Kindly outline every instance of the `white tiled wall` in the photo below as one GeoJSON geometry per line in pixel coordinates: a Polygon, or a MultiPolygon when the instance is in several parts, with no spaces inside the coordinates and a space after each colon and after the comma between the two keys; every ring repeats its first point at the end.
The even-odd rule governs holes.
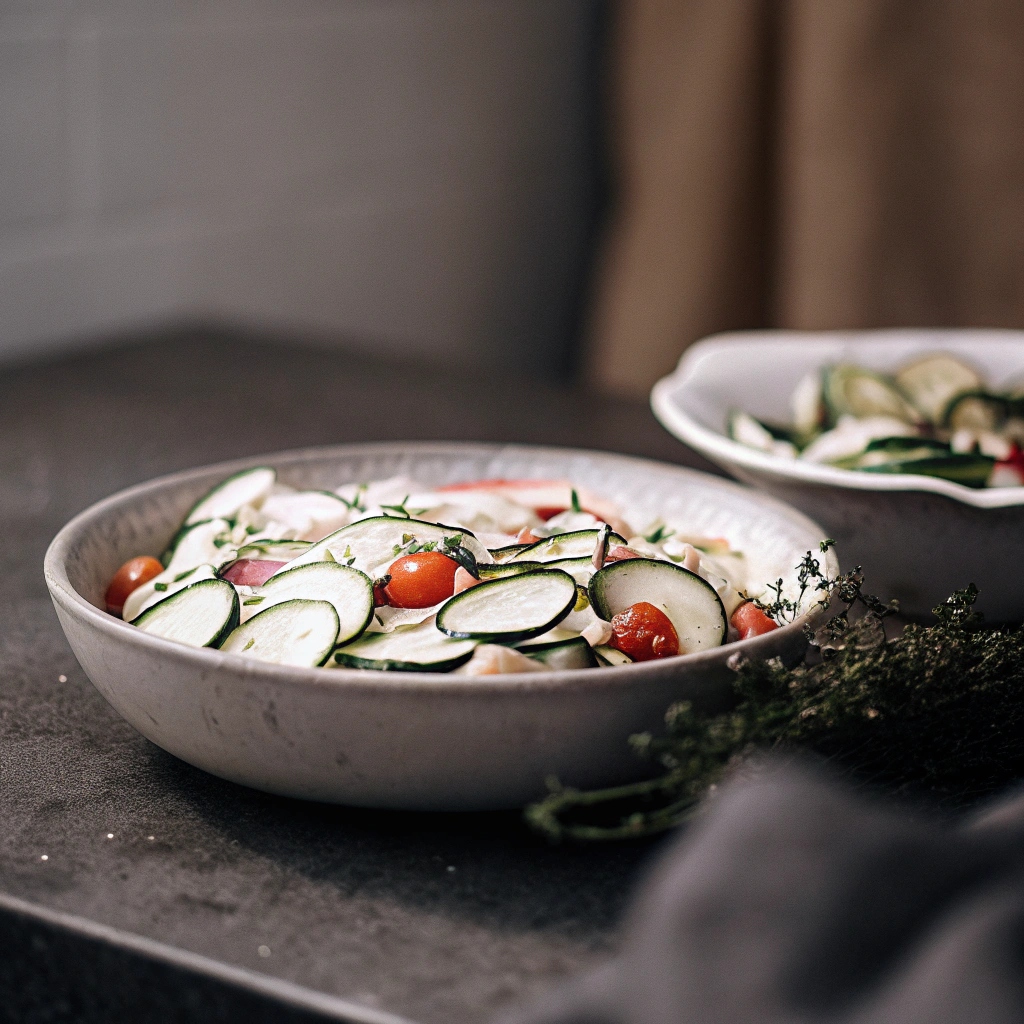
{"type": "Polygon", "coordinates": [[[591,202],[587,65],[594,0],[0,0],[0,358],[34,348],[75,344],[109,332],[181,316],[202,316],[421,355],[554,360],[570,319],[591,202]]]}

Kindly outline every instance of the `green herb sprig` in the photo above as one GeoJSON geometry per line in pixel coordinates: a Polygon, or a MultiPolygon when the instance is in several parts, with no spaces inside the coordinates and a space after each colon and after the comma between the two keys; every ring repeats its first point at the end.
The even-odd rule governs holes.
{"type": "MultiPolygon", "coordinates": [[[[553,840],[609,840],[647,836],[686,821],[707,793],[761,750],[812,751],[857,783],[895,792],[925,795],[947,806],[965,806],[1024,776],[1024,628],[990,628],[973,608],[978,594],[973,585],[954,594],[934,610],[934,624],[905,626],[896,636],[887,637],[886,620],[897,608],[864,593],[860,568],[830,581],[805,558],[806,581],[839,609],[811,635],[807,658],[791,669],[778,661],[739,660],[732,684],[737,704],[724,714],[700,715],[686,701],[672,706],[666,714],[667,735],[640,734],[629,738],[634,751],[662,770],[657,777],[622,786],[583,793],[549,781],[550,795],[525,810],[528,823],[553,840]]],[[[793,611],[776,592],[775,611],[786,617],[793,611]]]]}

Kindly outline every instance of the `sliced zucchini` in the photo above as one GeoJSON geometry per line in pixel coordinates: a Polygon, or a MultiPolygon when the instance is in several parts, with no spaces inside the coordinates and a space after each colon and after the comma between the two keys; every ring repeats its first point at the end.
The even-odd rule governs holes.
{"type": "Polygon", "coordinates": [[[254,538],[244,543],[238,548],[236,557],[241,558],[290,561],[310,548],[309,541],[284,539],[254,538]]]}
{"type": "Polygon", "coordinates": [[[374,604],[372,580],[362,571],[333,562],[320,562],[301,565],[272,576],[254,595],[242,600],[242,617],[244,621],[277,604],[297,598],[318,601],[328,601],[336,610],[339,621],[336,643],[343,644],[360,635],[372,619],[374,604]]]}
{"type": "Polygon", "coordinates": [[[1006,398],[983,391],[960,394],[950,402],[943,417],[943,425],[953,431],[964,429],[993,432],[999,430],[1010,412],[1011,402],[1006,398]]]}
{"type": "Polygon", "coordinates": [[[949,443],[937,439],[920,436],[899,436],[895,437],[877,438],[867,443],[865,452],[880,451],[893,454],[898,454],[920,450],[929,450],[933,452],[949,452],[949,443]]]}
{"type": "Polygon", "coordinates": [[[324,664],[334,647],[338,635],[339,617],[330,601],[291,599],[261,611],[243,624],[236,627],[221,644],[221,650],[270,663],[301,667],[315,667],[324,664]]]}
{"type": "Polygon", "coordinates": [[[877,417],[891,417],[909,423],[918,423],[922,417],[900,392],[893,383],[881,375],[851,364],[841,364],[825,368],[823,375],[823,394],[828,420],[833,426],[844,414],[858,418],[877,417]]]}
{"type": "Polygon", "coordinates": [[[770,427],[742,410],[733,410],[728,416],[728,433],[731,439],[747,447],[770,454],[795,457],[797,449],[790,432],[778,427],[770,427]]]}
{"type": "Polygon", "coordinates": [[[894,459],[878,465],[866,465],[859,467],[863,472],[920,475],[941,478],[970,487],[978,488],[985,487],[995,462],[994,458],[977,453],[951,453],[947,455],[908,459],[894,459]]]}
{"type": "Polygon", "coordinates": [[[199,582],[217,578],[217,572],[212,565],[207,564],[194,567],[177,573],[165,572],[131,592],[122,610],[122,618],[126,621],[137,619],[145,610],[185,588],[199,582]]]}
{"type": "Polygon", "coordinates": [[[389,633],[368,633],[335,652],[335,662],[346,667],[390,671],[449,672],[468,661],[477,645],[477,640],[454,639],[440,632],[431,621],[416,625],[401,626],[389,633]]]}
{"type": "Polygon", "coordinates": [[[719,646],[724,642],[728,624],[723,604],[713,586],[697,574],[668,561],[640,558],[611,563],[594,574],[589,587],[590,600],[597,615],[606,621],[637,602],[647,602],[662,610],[671,621],[677,632],[681,653],[690,653],[719,646]]]}
{"type": "Polygon", "coordinates": [[[450,636],[499,643],[511,643],[536,637],[554,627],[572,611],[577,601],[576,583],[572,576],[560,570],[542,570],[492,580],[475,586],[449,599],[437,612],[437,628],[450,636]]]}
{"type": "Polygon", "coordinates": [[[352,566],[371,576],[388,565],[396,558],[413,550],[445,550],[445,541],[458,542],[472,553],[478,562],[490,563],[491,556],[485,547],[467,530],[412,519],[384,516],[375,516],[358,521],[342,528],[312,545],[280,571],[283,572],[302,564],[324,561],[327,552],[339,563],[352,566]]]}
{"type": "Polygon", "coordinates": [[[181,643],[198,647],[217,646],[235,627],[239,620],[239,599],[234,587],[225,581],[217,579],[206,579],[183,588],[154,604],[133,620],[132,624],[151,634],[181,643]]]}
{"type": "MultiPolygon", "coordinates": [[[[604,531],[600,529],[591,529],[556,535],[541,540],[528,546],[512,556],[512,561],[532,561],[547,562],[569,558],[592,557],[599,538],[604,531]]],[[[626,539],[613,531],[609,536],[608,544],[626,545],[626,539]]]]}
{"type": "Polygon", "coordinates": [[[605,645],[600,645],[594,648],[594,654],[600,667],[615,667],[634,663],[632,658],[615,648],[605,645]]]}
{"type": "Polygon", "coordinates": [[[207,519],[220,518],[232,518],[243,506],[259,503],[268,495],[276,480],[276,471],[268,467],[255,467],[235,474],[220,482],[198,501],[187,515],[184,522],[188,525],[207,519]]]}
{"type": "Polygon", "coordinates": [[[823,373],[818,370],[813,370],[804,376],[798,383],[791,397],[791,406],[794,434],[803,442],[812,437],[824,427],[826,415],[823,396],[823,373]]]}
{"type": "Polygon", "coordinates": [[[493,558],[495,563],[503,564],[525,549],[532,546],[531,544],[514,544],[494,549],[490,549],[490,553],[493,558]]]}
{"type": "Polygon", "coordinates": [[[548,566],[540,562],[522,561],[524,562],[496,563],[476,566],[481,580],[485,580],[514,575],[520,575],[527,572],[536,571],[548,566]]]}
{"type": "Polygon", "coordinates": [[[581,636],[570,639],[540,644],[536,643],[523,645],[516,648],[519,652],[544,664],[552,670],[569,670],[593,668],[597,666],[597,660],[591,647],[581,636]]]}
{"type": "Polygon", "coordinates": [[[163,598],[157,596],[179,580],[183,572],[206,564],[216,569],[235,558],[235,548],[222,540],[230,530],[230,525],[224,518],[198,522],[180,532],[171,555],[162,560],[166,566],[162,573],[133,590],[125,601],[122,616],[125,621],[133,621],[146,607],[163,598]]]}
{"type": "Polygon", "coordinates": [[[924,417],[933,423],[939,423],[953,398],[960,394],[980,391],[983,386],[982,378],[973,368],[946,354],[937,354],[922,358],[906,365],[897,372],[895,379],[897,386],[924,417]]]}

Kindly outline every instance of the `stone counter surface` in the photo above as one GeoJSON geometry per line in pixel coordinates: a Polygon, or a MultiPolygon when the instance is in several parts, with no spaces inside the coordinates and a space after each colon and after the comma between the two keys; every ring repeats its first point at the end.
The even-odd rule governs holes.
{"type": "Polygon", "coordinates": [[[147,950],[117,950],[106,939],[121,932],[250,972],[427,1024],[486,1021],[496,1010],[599,962],[614,947],[617,921],[635,879],[657,844],[553,848],[527,831],[517,814],[432,815],[356,810],[270,797],[208,776],[156,748],[122,721],[89,684],[66,644],[45,590],[41,565],[50,537],[76,512],[113,491],[162,473],[220,460],[316,444],[399,439],[502,440],[599,448],[707,467],[662,430],[645,407],[527,383],[489,380],[457,366],[446,372],[357,361],[337,351],[287,347],[196,331],[44,363],[9,367],[0,372],[0,835],[0,1020],[86,1020],[131,1013],[134,1020],[310,1019],[239,973],[215,983],[185,964],[152,963],[147,950]],[[66,928],[51,912],[73,915],[96,926],[89,935],[66,928]]]}

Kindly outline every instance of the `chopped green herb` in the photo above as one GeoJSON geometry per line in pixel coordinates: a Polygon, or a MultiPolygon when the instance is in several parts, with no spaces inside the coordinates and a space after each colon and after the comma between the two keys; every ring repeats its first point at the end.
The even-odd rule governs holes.
{"type": "Polygon", "coordinates": [[[247,642],[242,649],[242,651],[249,650],[255,643],[255,638],[250,638],[247,642]]]}
{"type": "Polygon", "coordinates": [[[241,603],[246,606],[255,605],[259,604],[265,600],[265,596],[257,596],[246,599],[241,603]]]}
{"type": "Polygon", "coordinates": [[[660,524],[645,537],[648,543],[655,544],[659,543],[673,536],[677,532],[673,529],[669,529],[664,524],[660,524]]]}
{"type": "Polygon", "coordinates": [[[356,560],[355,556],[351,556],[353,557],[348,558],[345,564],[348,566],[352,566],[355,560],[356,560]]]}
{"type": "Polygon", "coordinates": [[[580,504],[578,494],[574,487],[571,491],[571,508],[574,513],[579,513],[583,511],[580,504]]]}
{"type": "Polygon", "coordinates": [[[168,589],[168,584],[165,582],[158,582],[154,584],[154,590],[161,592],[166,592],[168,589]]]}
{"type": "Polygon", "coordinates": [[[195,572],[196,568],[194,567],[178,574],[174,577],[173,582],[179,582],[187,578],[195,572]]]}

